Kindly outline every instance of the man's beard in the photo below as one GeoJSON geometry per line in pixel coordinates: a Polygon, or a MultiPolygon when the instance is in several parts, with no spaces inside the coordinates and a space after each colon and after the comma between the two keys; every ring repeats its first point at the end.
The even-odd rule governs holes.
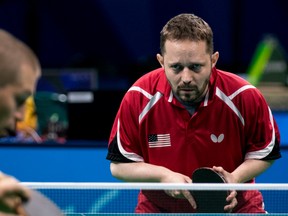
{"type": "Polygon", "coordinates": [[[204,98],[208,88],[209,80],[206,80],[200,90],[195,86],[183,85],[179,87],[177,91],[178,91],[177,98],[180,99],[180,102],[185,104],[188,105],[192,105],[201,102],[204,98]],[[190,91],[186,93],[181,92],[181,95],[179,91],[184,89],[190,91]],[[193,94],[193,95],[191,94],[192,92],[193,94]]]}

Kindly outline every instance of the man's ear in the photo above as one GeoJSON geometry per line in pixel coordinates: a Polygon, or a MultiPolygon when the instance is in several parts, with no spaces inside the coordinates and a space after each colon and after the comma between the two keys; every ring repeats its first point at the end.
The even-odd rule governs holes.
{"type": "Polygon", "coordinates": [[[164,59],[162,55],[158,53],[156,56],[156,57],[162,68],[164,68],[164,59]]]}
{"type": "Polygon", "coordinates": [[[212,68],[215,67],[219,58],[219,52],[214,52],[216,53],[212,54],[212,68]]]}

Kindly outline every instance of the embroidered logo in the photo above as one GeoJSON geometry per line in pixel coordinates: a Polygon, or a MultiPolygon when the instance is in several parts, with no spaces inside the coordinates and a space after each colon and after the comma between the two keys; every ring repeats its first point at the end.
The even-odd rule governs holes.
{"type": "Polygon", "coordinates": [[[217,136],[213,134],[212,133],[210,137],[211,139],[214,143],[221,143],[222,142],[224,138],[224,134],[220,134],[217,138],[217,136]]]}
{"type": "Polygon", "coordinates": [[[166,147],[171,146],[170,135],[171,134],[151,134],[149,135],[148,136],[148,143],[150,148],[161,147],[166,147]]]}

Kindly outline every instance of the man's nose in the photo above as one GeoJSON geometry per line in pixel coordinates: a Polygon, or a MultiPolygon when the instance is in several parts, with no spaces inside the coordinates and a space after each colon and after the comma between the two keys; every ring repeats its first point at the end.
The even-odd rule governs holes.
{"type": "Polygon", "coordinates": [[[190,69],[189,71],[189,68],[184,68],[182,72],[182,79],[183,83],[187,84],[191,83],[191,82],[193,79],[193,73],[190,69]]]}

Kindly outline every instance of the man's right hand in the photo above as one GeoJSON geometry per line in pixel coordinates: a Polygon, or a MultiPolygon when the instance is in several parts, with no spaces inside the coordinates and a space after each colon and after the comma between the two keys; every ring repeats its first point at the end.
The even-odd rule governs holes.
{"type": "MultiPolygon", "coordinates": [[[[194,198],[188,190],[166,190],[165,193],[170,196],[175,198],[186,199],[187,199],[193,208],[196,209],[197,207],[196,202],[194,198]]],[[[172,183],[192,183],[192,181],[190,177],[184,175],[179,173],[173,172],[173,175],[169,175],[169,178],[165,178],[167,179],[161,181],[163,184],[163,182],[172,183]]]]}
{"type": "Polygon", "coordinates": [[[23,207],[23,203],[25,203],[29,198],[29,189],[20,184],[18,180],[11,176],[1,173],[0,174],[0,216],[27,216],[27,215],[23,207]]]}

